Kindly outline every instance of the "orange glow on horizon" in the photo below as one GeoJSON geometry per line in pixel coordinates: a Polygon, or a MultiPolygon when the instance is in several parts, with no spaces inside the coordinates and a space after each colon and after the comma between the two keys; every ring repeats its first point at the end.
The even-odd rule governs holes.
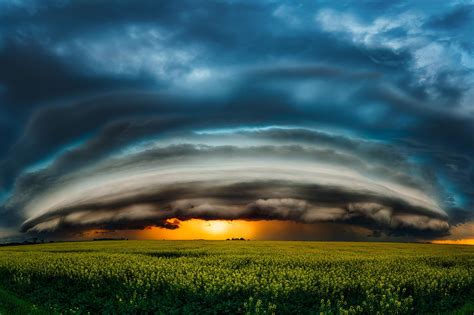
{"type": "MultiPolygon", "coordinates": [[[[170,229],[158,227],[149,227],[143,230],[120,230],[114,231],[99,229],[84,231],[78,239],[109,238],[118,238],[152,240],[195,240],[199,239],[210,240],[222,240],[234,238],[242,238],[254,240],[317,240],[328,241],[337,240],[337,236],[344,233],[344,227],[331,224],[306,224],[289,221],[265,220],[257,221],[235,220],[209,220],[193,219],[184,221],[180,221],[176,219],[170,219],[169,223],[173,225],[180,225],[175,229],[170,229]]],[[[450,239],[441,239],[429,241],[433,244],[456,245],[469,245],[474,246],[474,240],[468,233],[468,238],[450,239]]],[[[351,233],[345,237],[346,240],[361,241],[368,241],[365,237],[370,231],[362,228],[354,227],[351,233]],[[355,235],[363,235],[358,240],[355,235]]]]}
{"type": "Polygon", "coordinates": [[[460,245],[474,245],[474,239],[460,239],[456,240],[435,240],[430,243],[437,244],[441,244],[460,245]]]}
{"type": "Polygon", "coordinates": [[[222,240],[234,238],[242,238],[254,240],[319,240],[323,241],[340,240],[363,240],[370,231],[366,229],[358,227],[350,227],[338,225],[334,223],[322,223],[318,224],[300,223],[289,221],[267,220],[254,221],[238,220],[209,220],[193,219],[184,221],[180,221],[176,219],[168,219],[169,225],[178,225],[177,229],[170,229],[158,227],[149,227],[142,230],[120,230],[110,231],[97,229],[84,232],[80,238],[92,239],[95,238],[118,238],[152,240],[194,240],[198,239],[213,240],[222,240]]]}
{"type": "Polygon", "coordinates": [[[151,227],[137,232],[137,237],[143,239],[162,239],[177,240],[196,239],[219,240],[230,238],[238,238],[242,237],[248,239],[255,237],[256,225],[257,222],[253,222],[241,220],[226,221],[222,220],[208,220],[210,221],[195,219],[185,221],[179,221],[179,228],[172,230],[155,227],[151,227]]]}

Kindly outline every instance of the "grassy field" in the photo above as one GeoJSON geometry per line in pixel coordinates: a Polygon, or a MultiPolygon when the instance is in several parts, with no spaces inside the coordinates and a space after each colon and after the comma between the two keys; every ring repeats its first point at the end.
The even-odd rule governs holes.
{"type": "Polygon", "coordinates": [[[212,314],[403,314],[417,313],[474,314],[474,247],[443,245],[382,243],[269,242],[247,241],[104,241],[99,242],[61,243],[0,248],[0,314],[53,313],[146,313],[181,314],[185,313],[212,314]]]}

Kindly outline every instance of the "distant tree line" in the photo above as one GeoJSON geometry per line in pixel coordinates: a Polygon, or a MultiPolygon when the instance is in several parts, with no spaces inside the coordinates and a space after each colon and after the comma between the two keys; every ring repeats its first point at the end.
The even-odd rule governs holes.
{"type": "Polygon", "coordinates": [[[230,241],[242,241],[249,240],[251,239],[246,239],[242,237],[240,238],[228,238],[225,240],[230,241]]]}

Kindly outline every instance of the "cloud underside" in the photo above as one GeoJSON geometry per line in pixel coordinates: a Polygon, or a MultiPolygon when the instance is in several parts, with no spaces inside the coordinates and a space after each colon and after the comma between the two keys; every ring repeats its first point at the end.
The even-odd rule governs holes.
{"type": "MultiPolygon", "coordinates": [[[[243,191],[242,186],[259,186],[263,184],[267,187],[278,189],[268,183],[243,183],[239,185],[217,189],[228,198],[191,198],[196,194],[180,189],[165,192],[165,197],[159,193],[151,196],[135,196],[134,200],[117,200],[111,203],[85,204],[55,211],[28,221],[23,226],[23,231],[32,232],[62,232],[95,229],[115,230],[120,229],[141,229],[153,226],[169,229],[179,229],[179,222],[170,219],[184,221],[192,219],[215,220],[246,220],[250,221],[271,220],[293,221],[302,223],[335,222],[366,226],[375,230],[382,230],[391,235],[412,234],[443,235],[447,233],[449,226],[445,216],[428,214],[422,209],[408,207],[398,200],[386,200],[385,204],[373,197],[360,195],[346,196],[347,202],[321,202],[292,198],[263,198],[247,203],[243,201],[256,193],[243,191]],[[166,202],[170,193],[178,193],[189,198],[166,202]],[[239,193],[235,193],[235,189],[239,189],[239,193]]],[[[317,187],[300,187],[304,190],[317,187]]],[[[215,187],[207,187],[206,189],[215,189],[215,187]]],[[[263,195],[272,196],[269,192],[263,195]]]]}
{"type": "Polygon", "coordinates": [[[301,152],[301,147],[273,146],[234,147],[230,146],[217,147],[187,144],[149,149],[114,159],[108,159],[92,168],[86,169],[61,177],[45,189],[41,186],[35,188],[26,200],[18,199],[23,208],[26,219],[22,225],[22,232],[55,232],[94,229],[139,229],[154,226],[171,229],[179,228],[179,223],[169,219],[188,220],[193,219],[216,220],[285,220],[305,223],[328,222],[339,222],[364,226],[392,234],[424,234],[442,235],[447,233],[449,225],[446,213],[438,206],[436,202],[419,189],[396,183],[390,173],[385,179],[372,177],[381,174],[364,175],[356,171],[349,158],[337,160],[338,153],[306,149],[307,158],[301,152]],[[290,149],[296,152],[293,156],[290,149]]]}
{"type": "Polygon", "coordinates": [[[14,190],[4,207],[5,215],[22,227],[22,232],[66,234],[92,229],[141,229],[151,226],[173,229],[179,228],[179,222],[192,219],[215,220],[279,220],[305,223],[334,222],[361,226],[392,235],[409,235],[438,236],[448,234],[450,226],[448,216],[436,198],[442,191],[435,177],[423,167],[413,163],[389,144],[346,137],[305,128],[281,127],[182,130],[166,120],[159,120],[158,136],[143,139],[141,132],[143,125],[149,127],[150,122],[143,124],[118,124],[105,129],[90,139],[59,154],[48,164],[18,177],[14,190]],[[122,134],[119,149],[114,149],[113,136],[122,134]],[[97,152],[98,145],[104,149],[97,152]]]}

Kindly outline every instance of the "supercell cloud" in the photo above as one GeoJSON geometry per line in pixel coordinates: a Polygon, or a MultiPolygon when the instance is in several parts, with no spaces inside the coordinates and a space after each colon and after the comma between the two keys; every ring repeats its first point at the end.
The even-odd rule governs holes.
{"type": "Polygon", "coordinates": [[[112,1],[86,2],[49,0],[45,1],[1,1],[0,11],[0,238],[16,233],[66,235],[94,229],[113,230],[141,229],[153,226],[169,229],[180,229],[179,222],[192,219],[217,220],[277,220],[311,224],[334,223],[334,230],[343,226],[362,227],[389,238],[429,239],[451,235],[461,227],[474,237],[474,87],[473,4],[463,0],[451,3],[347,1],[341,2],[210,1],[199,5],[186,1],[112,1]]]}

